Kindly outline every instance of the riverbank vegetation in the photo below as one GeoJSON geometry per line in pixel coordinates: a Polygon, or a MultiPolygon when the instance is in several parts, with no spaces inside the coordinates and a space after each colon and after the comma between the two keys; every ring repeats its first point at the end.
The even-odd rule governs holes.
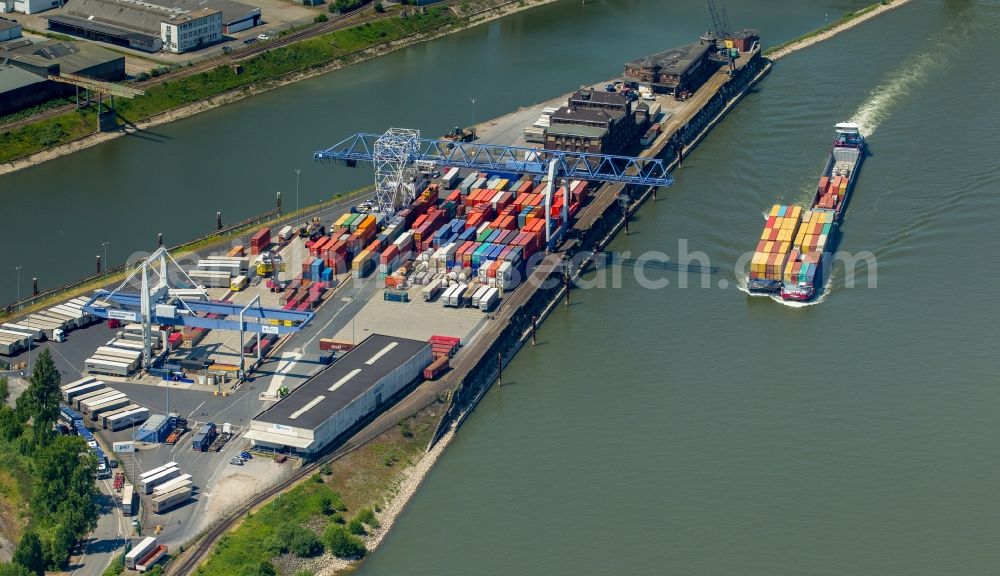
{"type": "Polygon", "coordinates": [[[359,560],[367,554],[367,538],[381,526],[376,515],[391,498],[404,476],[404,470],[420,458],[434,430],[438,415],[433,406],[380,435],[376,439],[323,467],[318,472],[248,515],[239,526],[217,542],[209,558],[196,572],[197,576],[300,574],[314,574],[336,558],[345,561],[359,560]]]}
{"type": "Polygon", "coordinates": [[[17,516],[3,518],[3,524],[17,524],[21,530],[11,563],[0,567],[0,574],[19,574],[23,571],[41,576],[46,569],[56,570],[65,569],[71,547],[95,528],[98,516],[97,490],[94,481],[97,465],[95,458],[80,436],[56,434],[54,427],[58,417],[60,396],[60,376],[46,348],[38,356],[27,388],[12,408],[7,402],[7,381],[0,382],[0,472],[1,492],[12,500],[2,509],[17,516]]]}
{"type": "MultiPolygon", "coordinates": [[[[118,112],[124,122],[133,123],[177,107],[201,101],[235,89],[248,89],[253,84],[276,80],[288,74],[327,64],[337,60],[350,61],[353,54],[383,43],[394,41],[425,30],[444,27],[457,23],[458,17],[447,7],[433,7],[420,10],[398,7],[382,19],[328,33],[269,51],[240,62],[238,71],[229,66],[220,66],[212,70],[177,80],[167,80],[146,90],[146,94],[131,100],[122,99],[117,104],[118,112]]],[[[0,162],[6,162],[89,135],[95,131],[97,120],[95,112],[90,109],[65,113],[0,135],[0,162]]]]}

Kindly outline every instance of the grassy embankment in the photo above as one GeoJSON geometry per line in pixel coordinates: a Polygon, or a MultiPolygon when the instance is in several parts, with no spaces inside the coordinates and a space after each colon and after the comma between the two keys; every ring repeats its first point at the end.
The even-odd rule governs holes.
{"type": "Polygon", "coordinates": [[[322,470],[248,515],[239,526],[219,540],[209,558],[196,572],[196,576],[218,576],[246,573],[262,574],[274,569],[282,574],[311,575],[330,563],[332,552],[328,536],[330,530],[340,531],[340,527],[364,541],[366,533],[378,527],[377,514],[394,494],[407,467],[417,462],[433,433],[439,410],[432,406],[384,433],[369,443],[326,466],[322,470]],[[286,543],[293,548],[282,553],[275,539],[306,540],[314,537],[288,534],[294,533],[289,524],[307,529],[325,547],[325,552],[315,547],[305,554],[295,554],[293,544],[286,543]]]}
{"type": "MultiPolygon", "coordinates": [[[[423,14],[412,14],[405,18],[399,17],[398,12],[378,21],[336,31],[267,52],[243,61],[241,74],[236,74],[229,66],[221,66],[210,71],[174,81],[168,80],[146,91],[146,95],[132,100],[121,100],[118,104],[119,114],[128,122],[137,122],[144,118],[181,106],[200,101],[234,89],[247,89],[252,84],[274,80],[284,75],[323,65],[339,59],[349,60],[352,54],[381,43],[392,41],[425,29],[454,23],[459,20],[447,7],[432,7],[423,14]]],[[[88,109],[64,114],[0,135],[0,162],[6,162],[94,133],[96,125],[96,112],[88,109]]]]}
{"type": "Polygon", "coordinates": [[[826,32],[847,23],[884,5],[892,4],[892,0],[881,0],[880,2],[866,7],[853,12],[847,12],[841,18],[826,25],[803,35],[775,46],[769,48],[764,51],[764,56],[767,57],[789,46],[803,41],[826,32]]]}
{"type": "Polygon", "coordinates": [[[23,464],[18,458],[6,457],[0,461],[0,539],[12,547],[19,542],[22,532],[27,523],[25,504],[30,493],[30,476],[23,464]]]}

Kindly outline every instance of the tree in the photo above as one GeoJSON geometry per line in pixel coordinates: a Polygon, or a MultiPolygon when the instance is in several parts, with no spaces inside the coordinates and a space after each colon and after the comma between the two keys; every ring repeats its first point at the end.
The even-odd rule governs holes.
{"type": "Polygon", "coordinates": [[[7,376],[0,376],[0,405],[6,404],[9,399],[10,392],[9,391],[9,384],[7,376]]]}
{"type": "Polygon", "coordinates": [[[277,540],[284,544],[282,552],[289,551],[293,554],[300,557],[313,557],[322,554],[324,549],[323,544],[317,536],[310,530],[304,527],[289,523],[278,527],[275,535],[277,540]]]}
{"type": "Polygon", "coordinates": [[[40,539],[34,531],[27,531],[23,535],[12,557],[12,562],[26,569],[29,573],[41,576],[44,574],[45,564],[45,560],[40,539]]]}
{"type": "Polygon", "coordinates": [[[380,1],[382,0],[377,0],[374,5],[374,8],[376,12],[383,13],[385,12],[384,4],[380,1]]]}
{"type": "Polygon", "coordinates": [[[96,472],[97,461],[79,436],[59,436],[36,452],[33,465],[35,481],[33,485],[31,507],[37,524],[53,528],[45,532],[45,547],[48,566],[61,567],[68,557],[69,548],[74,541],[85,536],[96,527],[99,511],[98,503],[95,498],[96,488],[93,480],[96,472]]]}
{"type": "Polygon", "coordinates": [[[5,563],[0,565],[0,576],[33,576],[32,572],[20,564],[16,563],[5,563]]]}
{"type": "Polygon", "coordinates": [[[36,436],[43,444],[51,435],[51,429],[58,416],[61,395],[60,386],[61,378],[48,349],[44,349],[39,355],[30,379],[30,384],[18,400],[18,409],[23,410],[26,415],[33,418],[36,436]]]}
{"type": "Polygon", "coordinates": [[[365,556],[367,551],[363,542],[358,538],[349,533],[343,526],[335,524],[330,524],[327,528],[324,534],[324,540],[329,551],[334,555],[340,558],[351,559],[360,558],[365,556]]]}
{"type": "Polygon", "coordinates": [[[19,414],[13,409],[6,405],[0,405],[0,439],[7,441],[11,441],[20,437],[24,430],[24,422],[19,414]]]}

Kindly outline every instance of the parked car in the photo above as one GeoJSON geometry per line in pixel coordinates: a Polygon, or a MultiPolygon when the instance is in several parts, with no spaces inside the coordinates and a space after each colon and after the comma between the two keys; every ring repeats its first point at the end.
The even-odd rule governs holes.
{"type": "Polygon", "coordinates": [[[262,33],[257,36],[257,39],[264,41],[270,39],[270,35],[265,33],[262,33]]]}
{"type": "Polygon", "coordinates": [[[239,456],[245,460],[253,459],[252,458],[252,454],[246,451],[242,451],[239,456]]]}
{"type": "Polygon", "coordinates": [[[251,44],[255,43],[257,40],[257,38],[256,38],[251,37],[244,40],[244,44],[250,45],[251,44]]]}
{"type": "Polygon", "coordinates": [[[241,466],[244,464],[244,460],[242,458],[238,457],[232,457],[229,464],[241,466]]]}

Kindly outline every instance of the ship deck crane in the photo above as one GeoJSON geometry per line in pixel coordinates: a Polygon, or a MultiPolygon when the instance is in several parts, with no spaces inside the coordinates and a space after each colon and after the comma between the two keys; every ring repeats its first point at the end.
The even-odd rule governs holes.
{"type": "MultiPolygon", "coordinates": [[[[581,180],[622,183],[643,186],[670,186],[673,182],[665,163],[660,159],[541,149],[473,142],[457,142],[453,140],[421,138],[418,130],[391,128],[383,134],[358,133],[326,149],[314,153],[314,159],[340,162],[354,167],[359,162],[372,163],[375,169],[375,198],[380,212],[390,214],[413,201],[415,195],[414,168],[415,164],[511,172],[548,176],[545,198],[546,216],[550,215],[554,182],[557,177],[581,180]]],[[[569,198],[567,189],[563,210],[563,222],[568,223],[569,198]]],[[[546,217],[546,242],[550,245],[552,237],[550,218],[546,217]]]]}

